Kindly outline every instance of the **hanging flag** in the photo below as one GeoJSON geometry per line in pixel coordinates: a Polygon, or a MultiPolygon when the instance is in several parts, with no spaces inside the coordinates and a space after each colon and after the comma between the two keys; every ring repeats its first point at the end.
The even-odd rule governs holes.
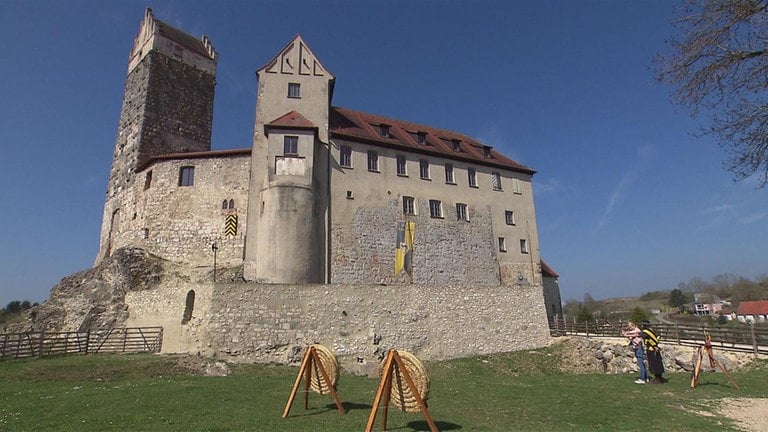
{"type": "Polygon", "coordinates": [[[394,274],[396,276],[400,274],[404,268],[405,262],[405,225],[401,221],[398,225],[395,248],[394,274]]]}
{"type": "Polygon", "coordinates": [[[409,276],[413,277],[413,260],[415,236],[415,222],[409,221],[405,222],[404,233],[404,244],[405,248],[404,255],[404,267],[409,276]]]}

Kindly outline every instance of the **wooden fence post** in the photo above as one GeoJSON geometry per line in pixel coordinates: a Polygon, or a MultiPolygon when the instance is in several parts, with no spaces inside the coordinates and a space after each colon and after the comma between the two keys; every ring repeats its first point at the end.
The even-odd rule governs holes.
{"type": "Polygon", "coordinates": [[[86,332],[85,339],[85,348],[84,353],[87,355],[89,353],[90,339],[90,330],[89,328],[86,332]]]}
{"type": "Polygon", "coordinates": [[[38,358],[41,358],[43,355],[43,348],[44,344],[45,332],[44,330],[41,330],[39,337],[38,350],[38,358]]]}

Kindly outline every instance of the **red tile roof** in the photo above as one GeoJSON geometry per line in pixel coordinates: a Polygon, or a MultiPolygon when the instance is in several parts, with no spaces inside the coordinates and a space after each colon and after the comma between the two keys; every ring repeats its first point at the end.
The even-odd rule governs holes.
{"type": "Polygon", "coordinates": [[[738,308],[737,315],[768,315],[768,301],[744,301],[740,302],[738,308]]]}
{"type": "MultiPolygon", "coordinates": [[[[159,33],[163,36],[197,53],[206,57],[211,57],[203,41],[194,37],[159,20],[153,17],[154,22],[158,27],[159,33]]],[[[151,14],[151,9],[149,9],[149,13],[151,14]]]]}
{"type": "Polygon", "coordinates": [[[466,135],[459,133],[394,119],[338,107],[331,107],[330,118],[330,132],[332,137],[357,141],[361,140],[376,145],[401,149],[405,151],[416,152],[470,162],[479,164],[499,167],[533,175],[536,171],[511,159],[466,135]],[[388,136],[382,136],[379,126],[388,126],[388,136]],[[422,144],[417,143],[418,134],[424,134],[426,142],[422,144]],[[458,150],[454,149],[454,145],[458,145],[458,150]]]}
{"type": "Polygon", "coordinates": [[[553,269],[542,260],[540,260],[541,268],[542,272],[542,276],[547,277],[551,277],[558,278],[559,276],[553,269]]]}
{"type": "Polygon", "coordinates": [[[316,129],[317,127],[299,113],[295,111],[291,111],[265,125],[265,127],[284,127],[289,128],[312,129],[316,129]]]}

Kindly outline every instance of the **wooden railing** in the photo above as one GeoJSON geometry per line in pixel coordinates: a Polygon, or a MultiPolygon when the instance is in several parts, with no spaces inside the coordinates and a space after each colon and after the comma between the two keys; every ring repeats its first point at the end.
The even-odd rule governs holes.
{"type": "MultiPolygon", "coordinates": [[[[660,324],[654,323],[652,327],[659,336],[663,343],[693,346],[698,346],[704,344],[707,332],[711,337],[712,347],[735,351],[750,352],[756,355],[768,355],[768,327],[751,324],[744,324],[737,327],[715,326],[699,326],[675,324],[660,324]]],[[[627,323],[601,324],[593,322],[577,323],[557,319],[549,322],[550,334],[554,336],[577,335],[592,337],[621,337],[622,326],[627,323]]]]}
{"type": "Polygon", "coordinates": [[[74,332],[37,332],[0,334],[0,360],[82,353],[82,354],[106,352],[115,353],[160,352],[162,345],[163,327],[123,327],[100,331],[74,332]]]}

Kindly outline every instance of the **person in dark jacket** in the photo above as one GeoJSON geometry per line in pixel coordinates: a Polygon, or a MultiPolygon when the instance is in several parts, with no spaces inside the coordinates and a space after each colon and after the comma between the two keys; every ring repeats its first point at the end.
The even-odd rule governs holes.
{"type": "Polygon", "coordinates": [[[645,320],[641,322],[642,332],[642,337],[644,342],[646,357],[650,371],[654,378],[651,383],[656,384],[660,384],[667,381],[663,378],[664,371],[664,367],[659,344],[659,339],[657,335],[651,327],[650,321],[645,320]]]}

